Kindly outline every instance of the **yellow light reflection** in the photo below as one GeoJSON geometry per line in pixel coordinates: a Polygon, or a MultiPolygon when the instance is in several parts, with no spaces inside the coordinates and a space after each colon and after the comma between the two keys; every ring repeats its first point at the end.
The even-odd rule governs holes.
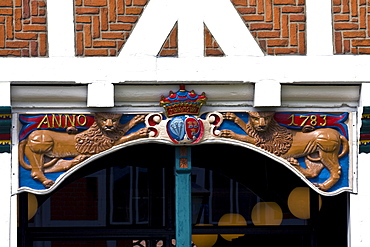
{"type": "Polygon", "coordinates": [[[36,213],[38,208],[38,202],[36,196],[34,194],[28,193],[28,220],[32,219],[36,213]]]}
{"type": "Polygon", "coordinates": [[[251,217],[254,225],[280,225],[282,221],[283,215],[282,211],[280,207],[277,203],[273,202],[258,202],[253,208],[251,217]]]}
{"type": "MultiPolygon", "coordinates": [[[[196,247],[211,247],[216,243],[217,239],[217,234],[193,234],[192,236],[192,240],[196,247]]],[[[198,224],[195,226],[214,226],[211,224],[198,224]]]]}
{"type": "MultiPolygon", "coordinates": [[[[242,215],[233,213],[229,213],[224,215],[220,218],[220,219],[218,223],[219,226],[246,226],[247,224],[246,220],[245,219],[242,215]]],[[[232,239],[234,239],[245,235],[243,234],[221,234],[221,238],[222,236],[225,240],[232,241],[232,239]]]]}
{"type": "MultiPolygon", "coordinates": [[[[310,191],[308,187],[296,187],[296,188],[292,190],[288,198],[288,205],[289,209],[294,216],[301,219],[310,219],[310,191]]],[[[319,197],[319,211],[320,209],[322,204],[322,200],[320,195],[318,195],[319,197]]]]}

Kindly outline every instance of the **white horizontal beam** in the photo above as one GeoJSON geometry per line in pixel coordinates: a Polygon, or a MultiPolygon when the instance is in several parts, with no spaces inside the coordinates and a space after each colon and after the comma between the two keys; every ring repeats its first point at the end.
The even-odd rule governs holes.
{"type": "MultiPolygon", "coordinates": [[[[207,107],[217,107],[217,112],[226,107],[267,106],[276,106],[281,103],[281,107],[305,107],[318,108],[329,107],[342,108],[343,106],[350,107],[357,107],[359,103],[360,93],[360,85],[322,85],[318,86],[312,85],[303,85],[297,86],[290,84],[285,84],[281,85],[281,94],[279,83],[273,81],[257,82],[261,88],[260,92],[255,91],[255,85],[251,83],[229,83],[209,84],[201,82],[185,86],[189,90],[193,90],[200,95],[204,91],[208,97],[207,104],[203,110],[208,111],[207,107]],[[273,89],[272,87],[268,88],[267,83],[276,83],[275,91],[266,89],[273,89]],[[259,97],[260,102],[253,101],[255,97],[259,97]],[[273,96],[267,94],[268,90],[273,96]]],[[[109,93],[103,93],[103,90],[98,90],[95,97],[91,90],[88,95],[88,85],[82,84],[75,86],[44,85],[39,87],[35,86],[12,86],[12,107],[23,110],[26,108],[29,110],[43,108],[52,109],[64,107],[63,112],[73,109],[83,109],[85,112],[87,105],[87,101],[96,100],[95,107],[103,107],[103,102],[108,101],[113,105],[112,99],[115,99],[115,107],[129,107],[131,111],[136,111],[139,107],[147,112],[150,107],[156,107],[156,111],[161,111],[164,109],[159,106],[159,100],[161,95],[168,95],[169,91],[177,91],[180,87],[172,84],[160,85],[151,83],[143,85],[135,84],[118,84],[114,85],[114,97],[109,93]]],[[[89,102],[89,106],[92,106],[93,102],[89,102]]]]}
{"type": "Polygon", "coordinates": [[[138,58],[125,59],[111,58],[33,58],[27,59],[9,58],[0,60],[2,81],[62,82],[99,81],[121,82],[130,81],[146,81],[162,83],[168,82],[205,81],[217,82],[234,81],[254,82],[273,79],[282,83],[291,82],[369,82],[370,78],[367,71],[370,66],[370,59],[366,56],[338,56],[331,56],[312,57],[304,56],[227,57],[211,58],[138,58]]]}

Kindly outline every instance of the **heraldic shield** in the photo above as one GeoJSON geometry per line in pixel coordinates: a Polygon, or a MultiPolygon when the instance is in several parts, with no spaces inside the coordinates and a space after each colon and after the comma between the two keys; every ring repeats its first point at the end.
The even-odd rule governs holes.
{"type": "Polygon", "coordinates": [[[199,120],[193,116],[183,115],[185,116],[177,116],[171,119],[167,124],[167,131],[169,136],[173,142],[178,143],[193,143],[199,141],[202,137],[204,127],[203,126],[202,121],[199,120]]]}

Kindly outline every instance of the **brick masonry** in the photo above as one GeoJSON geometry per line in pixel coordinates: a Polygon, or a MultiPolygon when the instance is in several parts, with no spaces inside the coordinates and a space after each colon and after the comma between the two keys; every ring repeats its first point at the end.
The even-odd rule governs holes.
{"type": "Polygon", "coordinates": [[[204,28],[204,35],[205,44],[204,55],[207,56],[217,56],[217,57],[225,55],[214,37],[207,27],[206,25],[204,28]]]}
{"type": "Polygon", "coordinates": [[[44,57],[48,55],[47,48],[47,35],[46,12],[46,0],[0,0],[0,56],[13,57],[11,56],[20,57],[44,57]]]}
{"type": "Polygon", "coordinates": [[[370,24],[369,7],[370,2],[366,0],[333,0],[334,43],[334,54],[370,54],[370,31],[369,26],[370,24]]]}
{"type": "Polygon", "coordinates": [[[294,54],[306,54],[305,35],[306,28],[305,5],[305,0],[232,0],[232,2],[247,26],[263,51],[267,54],[271,55],[294,54]]]}
{"type": "MultiPolygon", "coordinates": [[[[135,25],[139,19],[147,3],[147,0],[76,0],[76,52],[77,56],[116,56],[130,35],[135,25]]],[[[266,54],[274,55],[285,54],[305,54],[305,0],[232,0],[232,2],[242,18],[266,54]]],[[[209,30],[205,26],[205,56],[223,56],[222,47],[219,46],[209,30]]],[[[175,26],[168,37],[158,55],[161,56],[177,56],[177,42],[175,41],[177,36],[177,26],[175,26]]]]}
{"type": "Polygon", "coordinates": [[[157,55],[160,57],[177,57],[178,53],[178,44],[177,39],[178,27],[177,22],[175,25],[168,36],[160,50],[159,54],[157,55]]]}
{"type": "Polygon", "coordinates": [[[117,56],[120,50],[127,40],[140,17],[148,1],[146,0],[75,0],[75,16],[76,38],[76,56],[117,56]]]}
{"type": "MultiPolygon", "coordinates": [[[[160,51],[158,55],[160,57],[176,57],[178,54],[177,32],[177,22],[176,24],[170,33],[160,51]]],[[[204,27],[204,40],[205,44],[204,51],[204,56],[223,56],[225,55],[215,39],[211,33],[205,25],[204,27]]]]}
{"type": "MultiPolygon", "coordinates": [[[[74,0],[75,6],[76,56],[117,56],[129,37],[146,6],[149,0],[74,0]]],[[[305,0],[230,0],[233,4],[244,22],[266,55],[276,55],[293,54],[304,55],[306,51],[306,33],[305,0]]],[[[0,56],[7,57],[48,57],[47,42],[46,0],[0,0],[0,56]]],[[[369,14],[370,10],[369,1],[365,0],[332,0],[333,20],[334,54],[370,54],[370,19],[369,14]]],[[[177,56],[177,25],[175,25],[157,56],[177,56]]],[[[205,56],[224,56],[222,49],[205,25],[205,56]]]]}

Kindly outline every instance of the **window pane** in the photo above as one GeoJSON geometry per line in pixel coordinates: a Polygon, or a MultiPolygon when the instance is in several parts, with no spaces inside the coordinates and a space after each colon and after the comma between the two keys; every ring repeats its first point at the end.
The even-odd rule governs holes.
{"type": "Polygon", "coordinates": [[[86,178],[81,178],[76,181],[72,183],[67,185],[55,193],[50,199],[50,219],[53,220],[65,220],[63,221],[78,220],[80,221],[85,220],[98,220],[98,179],[95,177],[84,177],[86,178]]]}

